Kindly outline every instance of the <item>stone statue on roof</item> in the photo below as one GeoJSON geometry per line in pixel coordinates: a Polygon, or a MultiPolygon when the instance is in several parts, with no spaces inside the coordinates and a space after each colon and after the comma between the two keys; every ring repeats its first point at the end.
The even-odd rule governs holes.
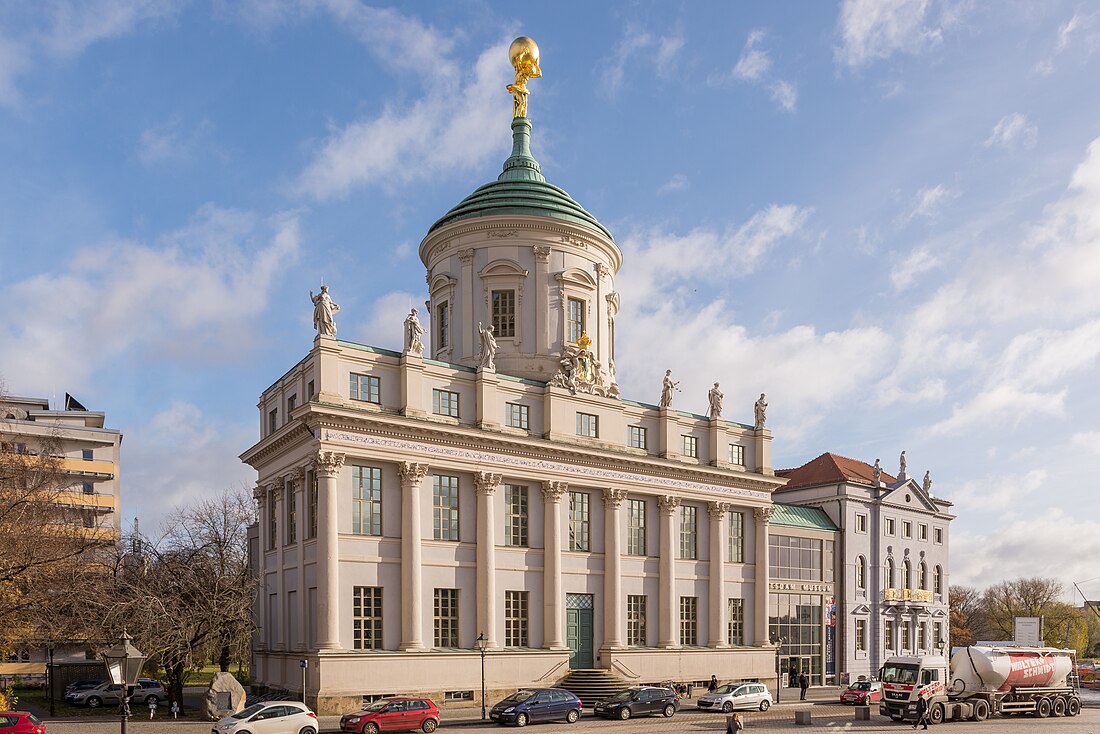
{"type": "Polygon", "coordinates": [[[766,419],[766,413],[768,405],[765,398],[765,394],[761,393],[759,398],[754,404],[755,425],[754,426],[755,430],[760,430],[765,427],[766,419]]]}
{"type": "Polygon", "coordinates": [[[333,315],[340,310],[340,306],[333,302],[329,294],[327,285],[322,285],[320,293],[315,296],[310,289],[310,297],[314,307],[313,323],[319,336],[336,338],[336,326],[333,315]]]}
{"type": "Polygon", "coordinates": [[[718,382],[716,382],[708,393],[708,402],[709,406],[707,415],[709,419],[720,419],[723,406],[724,394],[720,391],[718,382]]]}
{"type": "Polygon", "coordinates": [[[873,483],[877,488],[881,483],[882,468],[881,467],[880,459],[876,458],[876,459],[872,468],[873,470],[873,483]]]}
{"type": "Polygon", "coordinates": [[[931,496],[932,480],[930,476],[930,470],[926,470],[923,480],[923,490],[927,495],[931,496]]]}
{"type": "Polygon", "coordinates": [[[522,36],[515,39],[511,44],[509,50],[509,57],[515,72],[515,78],[514,83],[507,86],[507,90],[513,94],[514,102],[513,112],[515,118],[525,118],[527,114],[527,99],[529,92],[526,87],[527,80],[531,78],[538,78],[542,76],[539,64],[539,47],[530,37],[522,36]]]}
{"type": "Polygon", "coordinates": [[[898,479],[901,481],[905,481],[907,477],[906,469],[907,465],[906,454],[905,450],[903,450],[900,455],[899,460],[899,470],[898,479]]]}
{"type": "Polygon", "coordinates": [[[495,370],[495,357],[497,350],[497,342],[493,334],[493,327],[491,324],[485,328],[479,321],[479,332],[481,336],[480,367],[489,370],[495,370]]]}
{"type": "Polygon", "coordinates": [[[679,390],[679,382],[674,382],[671,378],[671,370],[666,370],[662,385],[662,391],[659,403],[659,408],[671,408],[673,399],[673,390],[679,390]]]}
{"type": "Polygon", "coordinates": [[[422,356],[424,347],[421,337],[425,332],[418,318],[416,308],[412,308],[404,323],[405,327],[405,342],[404,347],[406,352],[418,356],[422,356]]]}

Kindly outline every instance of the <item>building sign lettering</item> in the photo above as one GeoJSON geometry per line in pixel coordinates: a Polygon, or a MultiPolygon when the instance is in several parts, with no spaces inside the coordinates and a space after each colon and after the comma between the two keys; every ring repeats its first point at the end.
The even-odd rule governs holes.
{"type": "Polygon", "coordinates": [[[789,582],[769,582],[769,589],[775,591],[793,591],[816,592],[832,594],[832,584],[789,582]]]}

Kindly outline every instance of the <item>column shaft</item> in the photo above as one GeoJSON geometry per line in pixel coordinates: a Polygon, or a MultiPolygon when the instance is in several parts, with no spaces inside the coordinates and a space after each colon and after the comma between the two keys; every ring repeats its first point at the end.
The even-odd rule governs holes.
{"type": "Polygon", "coordinates": [[[769,531],[770,519],[774,511],[773,507],[764,507],[754,509],[756,537],[755,579],[754,584],[755,591],[754,630],[756,645],[763,646],[770,644],[769,633],[769,595],[768,584],[770,576],[769,563],[769,531]]]}
{"type": "Polygon", "coordinates": [[[495,528],[494,495],[502,480],[502,475],[483,472],[477,472],[474,476],[477,496],[477,609],[478,633],[484,633],[487,648],[498,648],[497,629],[497,608],[495,550],[495,528]]]}
{"type": "Polygon", "coordinates": [[[401,585],[402,615],[400,648],[409,651],[425,649],[422,634],[421,616],[423,612],[422,587],[421,514],[420,498],[422,482],[428,471],[428,465],[403,462],[399,467],[402,490],[401,585]]]}
{"type": "Polygon", "coordinates": [[[626,490],[604,489],[605,519],[604,607],[604,647],[614,648],[623,646],[623,608],[624,602],[621,591],[621,505],[626,496],[626,490]]]}
{"type": "Polygon", "coordinates": [[[567,483],[548,481],[543,483],[544,513],[544,648],[555,649],[564,649],[564,618],[561,565],[562,542],[561,515],[561,501],[568,489],[567,483]]]}
{"type": "Polygon", "coordinates": [[[659,603],[658,617],[659,625],[659,647],[679,647],[677,603],[676,595],[675,554],[677,550],[675,541],[677,528],[675,521],[676,511],[680,504],[680,498],[672,496],[658,497],[660,516],[659,603]]]}
{"type": "Polygon", "coordinates": [[[724,580],[724,554],[727,529],[727,517],[730,507],[727,503],[711,502],[708,509],[710,521],[709,586],[710,609],[709,614],[709,646],[714,647],[728,647],[726,617],[726,607],[724,580]]]}
{"type": "Polygon", "coordinates": [[[339,562],[338,477],[345,458],[344,454],[320,450],[314,458],[314,467],[318,477],[318,541],[316,550],[317,556],[317,615],[317,649],[340,649],[339,598],[339,562]]]}

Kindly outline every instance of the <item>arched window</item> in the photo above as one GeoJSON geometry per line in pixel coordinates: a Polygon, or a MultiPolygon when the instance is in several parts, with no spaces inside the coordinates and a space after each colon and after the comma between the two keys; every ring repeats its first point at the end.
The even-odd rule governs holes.
{"type": "Polygon", "coordinates": [[[927,565],[922,561],[919,567],[919,588],[923,590],[928,590],[927,565]]]}
{"type": "Polygon", "coordinates": [[[943,594],[942,568],[938,565],[934,568],[933,579],[933,590],[935,594],[943,594]]]}
{"type": "Polygon", "coordinates": [[[911,588],[911,566],[909,560],[905,559],[902,566],[902,588],[911,588]]]}
{"type": "Polygon", "coordinates": [[[893,588],[894,574],[894,565],[891,557],[887,557],[884,563],[883,570],[883,584],[884,588],[893,588]]]}
{"type": "Polygon", "coordinates": [[[866,559],[862,556],[857,556],[855,566],[855,584],[857,589],[866,591],[866,559]]]}

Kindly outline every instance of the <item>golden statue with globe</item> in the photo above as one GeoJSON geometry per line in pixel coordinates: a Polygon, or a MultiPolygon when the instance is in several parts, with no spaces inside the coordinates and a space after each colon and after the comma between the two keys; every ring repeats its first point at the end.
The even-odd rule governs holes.
{"type": "Polygon", "coordinates": [[[523,118],[527,117],[527,98],[529,93],[526,86],[527,79],[541,77],[541,70],[539,66],[539,47],[530,37],[522,36],[515,39],[511,44],[509,50],[509,56],[511,63],[515,70],[515,81],[505,88],[514,95],[514,118],[523,118]]]}

